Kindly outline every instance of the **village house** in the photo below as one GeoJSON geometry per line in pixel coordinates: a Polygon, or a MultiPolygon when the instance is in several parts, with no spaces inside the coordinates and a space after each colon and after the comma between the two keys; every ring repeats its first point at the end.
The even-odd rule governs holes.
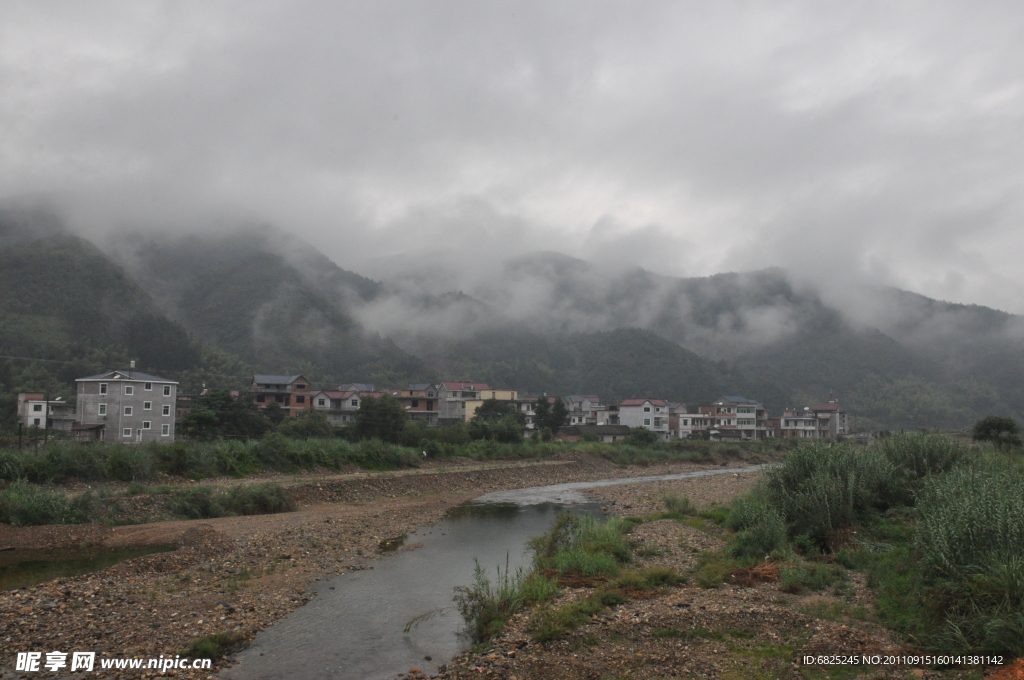
{"type": "Polygon", "coordinates": [[[399,400],[403,409],[410,420],[432,426],[438,424],[439,415],[437,393],[433,385],[423,383],[421,384],[410,384],[406,390],[390,389],[384,391],[399,400]]]}
{"type": "Polygon", "coordinates": [[[75,436],[79,439],[94,439],[102,441],[127,443],[152,441],[173,442],[175,437],[175,413],[177,382],[131,369],[127,371],[113,371],[76,380],[77,388],[75,436]]]}
{"type": "Polygon", "coordinates": [[[792,408],[784,409],[780,419],[779,432],[779,437],[818,438],[817,417],[807,406],[802,409],[792,408]]]}
{"type": "Polygon", "coordinates": [[[840,408],[837,400],[830,400],[829,402],[809,407],[785,409],[779,421],[778,430],[778,436],[783,437],[813,438],[820,439],[833,439],[851,434],[850,418],[848,414],[840,408]]]}
{"type": "Polygon", "coordinates": [[[618,405],[618,424],[627,426],[632,428],[641,427],[657,433],[667,440],[669,436],[669,413],[668,404],[665,400],[644,398],[645,399],[627,399],[618,405]]]}
{"type": "Polygon", "coordinates": [[[278,375],[254,374],[250,389],[257,407],[264,408],[272,402],[276,402],[288,416],[294,417],[298,415],[304,410],[310,408],[311,387],[309,381],[301,375],[278,375]]]}
{"type": "Polygon", "coordinates": [[[492,389],[485,383],[450,381],[445,381],[432,386],[432,390],[437,394],[439,422],[468,422],[485,400],[495,399],[500,401],[519,402],[517,390],[492,389]]]}
{"type": "Polygon", "coordinates": [[[593,424],[597,423],[596,413],[604,408],[600,402],[600,398],[596,395],[570,395],[562,398],[568,412],[568,424],[572,425],[593,424]]]}
{"type": "Polygon", "coordinates": [[[64,431],[71,431],[75,420],[75,409],[73,405],[63,401],[62,398],[49,398],[43,393],[18,393],[17,404],[18,421],[23,427],[64,431]]]}
{"type": "Polygon", "coordinates": [[[774,436],[774,432],[769,433],[765,425],[767,413],[763,405],[758,402],[739,395],[727,395],[714,402],[714,421],[711,426],[718,431],[718,435],[727,438],[737,438],[747,440],[764,438],[770,436],[774,436]]]}
{"type": "Polygon", "coordinates": [[[379,398],[384,392],[373,391],[373,385],[354,383],[340,386],[338,390],[321,390],[313,392],[310,396],[311,404],[313,409],[323,414],[333,426],[345,426],[354,422],[356,414],[359,410],[363,399],[368,397],[379,398]],[[364,390],[354,389],[352,388],[369,388],[364,390]]]}

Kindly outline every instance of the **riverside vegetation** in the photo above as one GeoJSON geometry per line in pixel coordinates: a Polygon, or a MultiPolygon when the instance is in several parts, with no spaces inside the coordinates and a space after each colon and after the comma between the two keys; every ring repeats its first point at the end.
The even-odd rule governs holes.
{"type": "Polygon", "coordinates": [[[875,595],[874,612],[852,602],[838,605],[847,616],[877,620],[920,651],[1003,655],[1009,660],[1024,655],[1024,461],[1017,452],[985,446],[973,447],[941,435],[914,434],[891,437],[867,448],[840,443],[807,444],[789,452],[783,464],[768,471],[755,488],[729,505],[697,513],[684,496],[665,497],[665,512],[642,518],[611,518],[607,522],[563,516],[546,535],[533,540],[534,570],[510,575],[499,571],[497,589],[479,567],[473,584],[455,594],[469,634],[478,643],[495,636],[516,610],[533,606],[526,628],[538,643],[558,638],[609,606],[622,603],[634,593],[655,591],[686,580],[701,588],[777,579],[783,592],[804,594],[827,590],[851,595],[849,571],[862,571],[875,595]],[[691,573],[630,569],[637,547],[629,541],[629,531],[644,521],[673,518],[699,530],[719,532],[728,539],[723,549],[701,554],[691,573]],[[589,594],[552,606],[560,585],[590,586],[589,594]]]}
{"type": "Polygon", "coordinates": [[[705,556],[695,576],[700,585],[713,588],[740,571],[766,561],[780,565],[781,587],[791,593],[819,590],[845,581],[847,569],[863,571],[876,595],[878,619],[920,650],[1024,656],[1024,463],[1018,453],[987,447],[971,447],[941,435],[916,434],[893,437],[868,448],[841,444],[818,444],[797,448],[755,488],[725,511],[710,514],[734,533],[726,550],[705,556]]]}
{"type": "Polygon", "coordinates": [[[756,462],[777,457],[779,445],[751,444],[743,447],[704,442],[652,443],[641,439],[613,444],[532,440],[509,443],[488,439],[470,440],[464,429],[407,427],[401,435],[414,445],[388,442],[373,438],[353,442],[343,437],[305,438],[272,432],[254,440],[228,439],[135,444],[78,443],[65,440],[53,440],[39,450],[0,449],[0,522],[21,526],[48,524],[73,524],[97,521],[120,523],[128,520],[118,513],[118,499],[110,499],[111,491],[70,493],[51,487],[65,484],[122,482],[130,486],[117,492],[122,498],[142,494],[162,497],[159,503],[163,516],[193,519],[235,514],[258,514],[290,510],[293,505],[286,489],[274,484],[240,485],[223,492],[206,487],[179,488],[170,482],[230,476],[237,478],[268,472],[369,470],[388,471],[420,467],[425,459],[463,458],[478,461],[505,460],[540,460],[571,451],[598,455],[618,465],[644,465],[674,461],[699,463],[741,457],[756,462]]]}

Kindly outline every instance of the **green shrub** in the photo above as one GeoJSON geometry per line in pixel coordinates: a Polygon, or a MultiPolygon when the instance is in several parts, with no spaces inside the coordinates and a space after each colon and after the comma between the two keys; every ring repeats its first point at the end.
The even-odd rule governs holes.
{"type": "Polygon", "coordinates": [[[223,516],[224,510],[219,498],[215,496],[212,487],[199,486],[179,491],[173,494],[170,503],[170,510],[177,515],[189,519],[208,519],[223,516]]]}
{"type": "Polygon", "coordinates": [[[809,591],[818,591],[828,587],[846,578],[845,572],[839,565],[814,563],[802,560],[784,565],[780,570],[780,585],[785,592],[798,593],[809,591]]]}
{"type": "Polygon", "coordinates": [[[62,492],[49,492],[24,480],[18,480],[0,493],[0,521],[15,526],[34,526],[52,524],[77,524],[91,522],[96,516],[96,502],[93,492],[86,492],[70,498],[62,492]]]}
{"type": "Polygon", "coordinates": [[[806,535],[822,547],[826,547],[829,538],[837,532],[851,527],[860,516],[882,505],[882,493],[893,474],[893,465],[877,447],[858,448],[848,444],[816,444],[792,450],[787,456],[783,465],[768,472],[766,479],[766,486],[769,504],[778,510],[786,522],[790,536],[806,535]]]}
{"type": "Polygon", "coordinates": [[[588,516],[580,517],[564,514],[559,516],[553,526],[546,534],[531,541],[531,546],[534,551],[535,564],[538,569],[556,569],[560,573],[584,576],[610,575],[618,572],[619,565],[632,560],[631,548],[624,535],[633,524],[629,521],[614,517],[602,522],[588,516]]]}
{"type": "Polygon", "coordinates": [[[738,563],[721,553],[713,552],[700,554],[693,576],[693,580],[699,587],[707,589],[720,587],[729,577],[732,571],[738,568],[738,563]]]}
{"type": "Polygon", "coordinates": [[[466,624],[465,633],[475,642],[481,642],[500,634],[506,621],[523,607],[545,601],[559,594],[557,585],[538,574],[526,574],[521,568],[512,573],[506,560],[505,570],[496,567],[496,578],[493,584],[477,560],[475,561],[473,586],[468,587],[457,587],[455,597],[456,605],[466,624]]]}
{"type": "Polygon", "coordinates": [[[695,509],[687,496],[671,493],[664,496],[662,500],[667,512],[672,515],[683,516],[691,515],[696,513],[695,509]]]}
{"type": "Polygon", "coordinates": [[[730,542],[728,550],[732,556],[749,561],[758,561],[784,547],[787,542],[787,525],[780,512],[771,504],[767,488],[763,485],[758,485],[752,491],[736,500],[725,518],[725,525],[737,533],[730,542]]]}
{"type": "Polygon", "coordinates": [[[254,485],[238,485],[231,488],[227,493],[222,503],[225,510],[234,514],[243,515],[269,514],[292,511],[294,504],[283,487],[276,483],[269,482],[264,484],[254,485]]]}
{"type": "Polygon", "coordinates": [[[245,642],[245,638],[235,633],[224,631],[205,636],[192,642],[188,648],[182,652],[182,656],[193,658],[206,658],[216,660],[240,648],[245,642]]]}

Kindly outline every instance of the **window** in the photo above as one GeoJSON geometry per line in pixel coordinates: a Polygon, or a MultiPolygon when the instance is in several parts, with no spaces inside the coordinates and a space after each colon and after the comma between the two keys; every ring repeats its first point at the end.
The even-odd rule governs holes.
{"type": "Polygon", "coordinates": [[[103,416],[107,415],[107,404],[105,403],[100,403],[98,406],[98,415],[103,416]]]}
{"type": "Polygon", "coordinates": [[[297,395],[299,396],[296,396],[296,403],[305,403],[305,397],[301,395],[297,395]]]}
{"type": "Polygon", "coordinates": [[[147,382],[145,383],[144,384],[144,389],[147,391],[152,391],[152,384],[151,382],[147,382]]]}
{"type": "Polygon", "coordinates": [[[163,405],[162,410],[162,415],[165,416],[169,416],[170,414],[170,405],[163,405]]]}
{"type": "Polygon", "coordinates": [[[151,421],[143,421],[142,426],[142,430],[147,430],[151,429],[151,421]]]}
{"type": "Polygon", "coordinates": [[[324,406],[325,404],[325,399],[323,398],[318,398],[318,406],[324,406]]]}
{"type": "Polygon", "coordinates": [[[351,402],[351,406],[356,407],[358,407],[359,403],[358,404],[358,399],[352,399],[351,402]]]}
{"type": "Polygon", "coordinates": [[[649,418],[645,418],[643,421],[643,422],[645,426],[649,426],[651,425],[651,421],[649,418]]]}
{"type": "Polygon", "coordinates": [[[169,424],[163,424],[161,427],[161,435],[164,436],[168,436],[169,434],[169,424]]]}
{"type": "Polygon", "coordinates": [[[124,409],[124,416],[132,416],[133,412],[133,407],[129,406],[125,406],[124,409]]]}
{"type": "Polygon", "coordinates": [[[428,398],[429,397],[434,397],[434,393],[431,391],[427,393],[428,398]]]}
{"type": "Polygon", "coordinates": [[[650,413],[651,411],[651,407],[647,406],[645,406],[643,410],[645,414],[646,413],[650,413]]]}
{"type": "Polygon", "coordinates": [[[124,385],[123,389],[123,393],[128,396],[133,395],[134,391],[134,386],[132,385],[124,385]]]}
{"type": "Polygon", "coordinates": [[[41,412],[42,410],[42,405],[38,404],[34,404],[36,405],[33,405],[33,412],[41,412]]]}
{"type": "Polygon", "coordinates": [[[163,396],[170,396],[171,394],[171,386],[169,385],[164,385],[163,388],[163,396]]]}
{"type": "Polygon", "coordinates": [[[257,395],[256,400],[259,403],[264,403],[265,401],[265,396],[264,394],[261,394],[257,395]]]}
{"type": "Polygon", "coordinates": [[[99,386],[99,394],[103,395],[107,394],[108,383],[100,383],[99,386]]]}
{"type": "Polygon", "coordinates": [[[662,423],[662,419],[659,417],[655,417],[654,420],[654,427],[661,427],[662,423]]]}
{"type": "Polygon", "coordinates": [[[123,428],[123,432],[122,433],[123,437],[131,437],[132,433],[132,428],[123,428]]]}
{"type": "Polygon", "coordinates": [[[411,407],[414,408],[418,408],[418,400],[412,400],[411,403],[411,407]]]}
{"type": "Polygon", "coordinates": [[[661,407],[656,407],[655,410],[655,412],[660,413],[661,411],[661,407]]]}
{"type": "Polygon", "coordinates": [[[152,402],[150,401],[145,401],[143,404],[143,409],[148,411],[152,409],[152,402]]]}
{"type": "Polygon", "coordinates": [[[296,384],[295,387],[295,389],[305,389],[306,387],[306,385],[302,384],[296,384]]]}
{"type": "Polygon", "coordinates": [[[432,400],[428,400],[426,404],[426,410],[431,411],[434,409],[434,403],[432,400]]]}

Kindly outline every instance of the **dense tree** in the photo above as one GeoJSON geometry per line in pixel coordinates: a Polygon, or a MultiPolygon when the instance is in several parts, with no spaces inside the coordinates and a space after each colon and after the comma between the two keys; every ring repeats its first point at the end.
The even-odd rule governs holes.
{"type": "Polygon", "coordinates": [[[334,429],[324,414],[310,409],[293,418],[287,418],[277,427],[277,431],[289,437],[305,439],[312,438],[326,438],[334,436],[334,429]]]}
{"type": "Polygon", "coordinates": [[[197,439],[237,438],[242,439],[257,438],[263,435],[270,427],[269,419],[260,412],[248,396],[235,397],[227,390],[213,390],[206,394],[196,397],[191,408],[181,420],[181,433],[188,438],[197,439]]]}
{"type": "Polygon", "coordinates": [[[540,431],[547,427],[547,423],[550,417],[551,411],[551,405],[546,396],[542,395],[537,400],[534,406],[534,425],[537,430],[540,431]]]}
{"type": "Polygon", "coordinates": [[[275,401],[270,401],[263,409],[263,416],[269,421],[271,425],[276,426],[280,425],[283,420],[287,417],[287,414],[283,408],[275,401]]]}
{"type": "Polygon", "coordinates": [[[378,398],[370,397],[362,397],[359,409],[356,414],[354,428],[358,439],[368,439],[375,438],[383,441],[395,443],[399,442],[406,424],[407,417],[399,401],[390,395],[385,394],[378,398]]]}
{"type": "Polygon", "coordinates": [[[568,410],[562,398],[556,397],[550,402],[546,396],[541,396],[538,400],[535,406],[535,427],[540,430],[548,429],[554,432],[567,423],[568,419],[568,410]]]}
{"type": "Polygon", "coordinates": [[[489,399],[484,401],[474,414],[473,420],[477,420],[491,422],[496,422],[510,416],[516,419],[521,425],[525,424],[525,416],[513,402],[494,399],[489,399]]]}
{"type": "Polygon", "coordinates": [[[1019,425],[1012,417],[988,416],[976,422],[972,431],[972,436],[975,441],[990,442],[1000,448],[1021,447],[1022,443],[1019,425]]]}

